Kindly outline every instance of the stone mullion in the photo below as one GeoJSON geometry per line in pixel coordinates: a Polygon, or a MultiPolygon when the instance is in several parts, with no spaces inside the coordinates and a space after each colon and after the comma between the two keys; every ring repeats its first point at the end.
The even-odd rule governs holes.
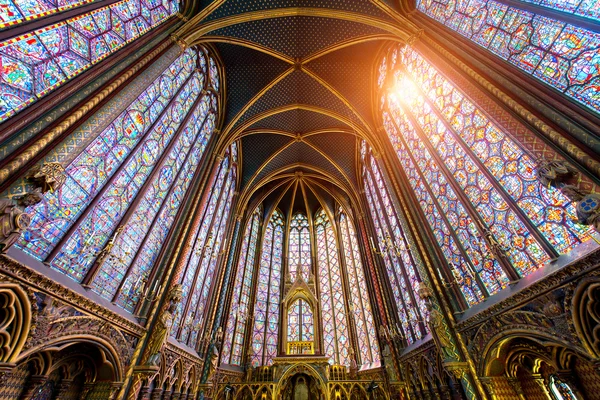
{"type": "MultiPolygon", "coordinates": [[[[45,257],[44,261],[49,263],[53,260],[80,225],[102,198],[108,189],[137,153],[138,150],[143,146],[145,142],[152,134],[154,129],[162,118],[170,108],[175,100],[192,79],[196,72],[192,72],[185,80],[152,124],[129,153],[112,175],[104,184],[102,188],[93,196],[93,200],[88,204],[83,212],[78,216],[73,224],[69,227],[67,231],[57,243],[49,254],[45,257]]],[[[165,152],[163,151],[162,157],[165,152]]]]}
{"type": "MultiPolygon", "coordinates": [[[[182,135],[185,127],[195,110],[202,100],[204,96],[199,96],[194,102],[190,109],[177,128],[175,133],[154,165],[152,170],[140,188],[135,198],[128,207],[125,213],[119,222],[115,226],[108,237],[113,237],[118,228],[127,225],[141,202],[144,198],[149,188],[160,173],[162,168],[169,157],[171,152],[182,135]]],[[[107,258],[105,257],[101,265],[96,259],[82,281],[82,285],[86,285],[91,286],[98,272],[101,268],[107,258]]],[[[115,302],[122,287],[129,275],[133,262],[128,267],[112,299],[115,302]]],[[[171,188],[175,184],[180,172],[185,168],[183,163],[167,189],[167,195],[163,201],[166,201],[171,188]]],[[[144,240],[145,240],[159,214],[160,213],[156,213],[152,220],[144,240]]],[[[186,161],[193,148],[192,143],[185,158],[186,161]]],[[[135,254],[139,254],[140,246],[135,254]]],[[[115,175],[120,172],[116,170],[115,175]]],[[[198,134],[202,133],[199,130],[198,134]]]]}
{"type": "MultiPolygon", "coordinates": [[[[208,195],[204,197],[202,202],[203,212],[199,213],[202,217],[195,221],[193,233],[191,235],[192,239],[189,244],[189,248],[183,254],[184,258],[180,259],[180,263],[185,264],[185,268],[181,267],[183,270],[181,276],[176,276],[175,280],[183,282],[190,268],[190,261],[198,239],[200,234],[200,230],[204,223],[204,218],[206,218],[208,210],[208,204],[210,203],[212,196],[212,190],[206,190],[203,192],[208,195]],[[185,256],[189,254],[189,258],[185,256]]],[[[177,339],[180,335],[184,324],[183,321],[183,317],[188,310],[190,298],[193,293],[195,284],[197,277],[197,269],[196,274],[193,279],[188,294],[183,310],[179,326],[176,333],[173,336],[177,339]]],[[[214,188],[214,184],[220,175],[224,166],[222,162],[220,162],[218,168],[212,168],[217,173],[212,176],[213,181],[211,187],[214,188]]],[[[199,264],[200,263],[205,250],[204,246],[198,260],[199,264]]],[[[214,209],[218,206],[219,201],[218,199],[214,209]]],[[[215,211],[211,217],[211,222],[214,217],[215,211]]],[[[222,187],[219,196],[222,196],[222,187]]],[[[207,232],[207,236],[205,239],[209,237],[207,232]]],[[[212,228],[212,221],[210,225],[212,228]]]]}
{"type": "MultiPolygon", "coordinates": [[[[516,213],[520,218],[521,222],[528,228],[528,230],[548,255],[553,259],[560,255],[541,233],[522,209],[514,204],[515,202],[505,188],[499,183],[497,178],[493,175],[483,163],[473,152],[471,148],[454,128],[450,124],[435,104],[429,98],[419,85],[414,85],[423,97],[426,104],[428,104],[433,112],[452,136],[457,143],[470,157],[502,197],[512,211],[516,213]]],[[[423,135],[422,138],[430,143],[427,136],[423,135]]],[[[406,110],[406,114],[412,114],[411,110],[406,110]]],[[[432,144],[430,148],[437,153],[432,144]]],[[[405,72],[410,75],[408,71],[405,72]]]]}
{"type": "Polygon", "coordinates": [[[538,137],[549,143],[567,158],[571,159],[581,165],[583,170],[598,184],[600,175],[600,163],[583,144],[593,139],[588,133],[600,128],[600,120],[596,117],[591,118],[582,108],[562,96],[557,100],[558,95],[549,93],[550,88],[542,87],[544,94],[540,94],[540,86],[546,86],[521,71],[514,71],[516,67],[497,62],[492,64],[493,57],[502,62],[498,57],[484,49],[469,45],[468,40],[438,23],[434,23],[428,18],[419,17],[420,22],[426,26],[431,27],[431,31],[441,33],[435,39],[425,34],[421,43],[415,43],[414,47],[420,49],[431,48],[450,65],[460,71],[498,103],[511,111],[528,124],[538,137]],[[567,115],[588,128],[586,129],[572,123],[569,118],[558,118],[559,115],[567,115]],[[568,132],[572,136],[580,143],[570,140],[563,132],[568,132]],[[518,82],[514,84],[514,78],[518,73],[518,82]],[[446,48],[455,48],[453,53],[446,48]],[[527,84],[523,86],[524,79],[527,84]],[[554,107],[559,111],[558,115],[554,107]],[[559,132],[556,127],[563,131],[559,132]],[[533,109],[535,113],[528,110],[533,109]]]}
{"type": "MultiPolygon", "coordinates": [[[[388,242],[386,246],[386,251],[390,260],[396,260],[400,267],[401,271],[400,273],[404,279],[408,291],[408,295],[412,302],[415,314],[419,317],[418,323],[422,336],[426,335],[426,330],[422,321],[423,319],[417,298],[413,292],[410,278],[407,273],[404,261],[396,252],[395,245],[393,249],[388,242]]],[[[370,172],[372,185],[375,192],[373,195],[377,197],[377,200],[381,206],[383,216],[378,216],[380,220],[384,219],[387,227],[390,238],[398,239],[393,231],[389,215],[388,216],[380,189],[377,185],[375,177],[369,165],[367,170],[370,172]]],[[[389,191],[387,193],[394,210],[399,229],[401,229],[399,218],[404,216],[399,214],[394,204],[392,196],[389,191]]],[[[380,169],[380,174],[383,174],[376,159],[373,159],[372,153],[370,157],[380,169]]],[[[405,305],[405,311],[409,318],[409,308],[405,305]]],[[[419,340],[415,332],[413,333],[413,340],[419,340]]],[[[394,275],[398,276],[397,268],[393,268],[394,275]]],[[[409,326],[413,332],[416,329],[409,322],[409,326]]],[[[415,270],[415,275],[420,279],[419,273],[415,270]]],[[[381,176],[382,182],[384,183],[384,177],[381,176]]],[[[413,260],[414,268],[417,265],[413,260]]],[[[398,283],[401,281],[396,277],[398,283]]],[[[402,299],[404,303],[404,297],[401,296],[402,299]]]]}
{"type": "Polygon", "coordinates": [[[255,251],[255,255],[253,265],[251,266],[253,273],[250,287],[250,291],[248,301],[248,315],[245,323],[246,325],[242,346],[242,351],[240,359],[240,363],[245,364],[249,362],[248,357],[248,351],[252,343],[252,339],[254,327],[256,292],[257,291],[260,266],[262,258],[262,249],[264,240],[264,236],[268,222],[268,220],[266,225],[262,219],[264,216],[264,212],[259,218],[258,222],[259,226],[258,235],[255,251]],[[264,230],[260,227],[264,225],[264,230]],[[255,287],[255,291],[251,289],[255,287]]]}
{"type": "MultiPolygon", "coordinates": [[[[172,40],[165,39],[135,64],[105,83],[102,88],[75,110],[64,117],[59,117],[59,122],[55,122],[52,127],[43,134],[37,134],[35,138],[27,140],[26,148],[21,147],[11,158],[0,163],[0,191],[5,191],[20,178],[18,172],[25,168],[31,167],[51,150],[51,144],[57,140],[70,134],[82,121],[84,117],[89,116],[125,86],[173,44],[172,40]]],[[[152,34],[130,44],[133,46],[126,46],[127,52],[121,50],[99,63],[93,66],[81,75],[62,86],[60,90],[54,91],[6,121],[8,125],[2,123],[2,140],[14,135],[17,131],[40,117],[42,112],[46,112],[55,104],[68,98],[89,83],[91,85],[93,80],[103,74],[110,74],[110,69],[117,63],[122,61],[131,56],[132,52],[146,45],[155,37],[172,28],[175,22],[167,23],[152,34]]]]}
{"type": "MultiPolygon", "coordinates": [[[[185,166],[194,150],[194,144],[192,144],[189,149],[176,175],[169,186],[167,193],[158,211],[154,216],[151,222],[146,234],[138,247],[138,249],[120,283],[111,301],[116,302],[123,285],[130,273],[132,268],[136,263],[139,258],[140,250],[143,249],[149,238],[149,235],[156,224],[159,216],[167,206],[166,202],[172,193],[173,187],[180,178],[185,166]]],[[[195,138],[194,143],[198,140],[198,136],[202,134],[202,129],[207,120],[210,115],[210,111],[206,116],[195,138]]],[[[180,128],[184,126],[198,104],[196,103],[186,119],[180,126],[180,128]]],[[[122,221],[120,225],[125,225],[122,221]]],[[[150,279],[147,280],[149,286],[150,279]]]]}
{"type": "MultiPolygon", "coordinates": [[[[345,250],[341,231],[342,228],[339,217],[334,221],[337,225],[338,229],[334,231],[337,244],[337,254],[339,258],[339,266],[340,276],[344,290],[345,296],[345,307],[347,314],[348,333],[350,341],[350,345],[354,351],[354,357],[355,361],[361,361],[361,366],[363,359],[359,358],[360,350],[356,326],[355,315],[350,309],[351,290],[348,275],[349,268],[353,269],[355,277],[358,281],[358,276],[356,272],[353,253],[348,256],[351,260],[353,266],[349,267],[346,261],[345,250]]],[[[358,301],[361,314],[366,327],[366,320],[363,306],[362,297],[359,297],[358,301]]],[[[367,340],[369,345],[367,350],[373,360],[370,343],[370,339],[367,335],[367,340]]],[[[346,224],[350,222],[346,215],[346,224]]],[[[347,236],[350,241],[350,235],[347,230],[347,236]]],[[[356,307],[355,300],[352,307],[356,307]]],[[[351,244],[349,246],[351,250],[351,244]]],[[[357,290],[360,292],[360,288],[357,290]]]]}
{"type": "MultiPolygon", "coordinates": [[[[210,236],[210,233],[213,229],[215,225],[215,219],[218,213],[218,209],[221,204],[225,190],[224,190],[227,185],[227,181],[230,171],[230,166],[229,166],[223,178],[223,183],[220,189],[219,196],[215,205],[215,210],[210,217],[209,229],[202,248],[202,251],[198,258],[198,263],[190,288],[185,306],[183,308],[182,314],[176,338],[179,340],[185,324],[184,316],[187,315],[190,309],[192,297],[197,288],[196,287],[199,273],[199,269],[203,260],[207,253],[206,242],[210,236]]],[[[188,262],[188,269],[191,260],[191,256],[188,262]]],[[[217,231],[213,240],[216,241],[217,231]]],[[[213,247],[211,247],[209,251],[213,252],[213,247]]],[[[201,224],[201,226],[204,225],[204,218],[201,224]]],[[[197,309],[192,311],[195,315],[197,309]]],[[[206,274],[203,278],[203,282],[206,276],[206,274]]],[[[194,317],[193,315],[192,320],[193,322],[194,317]]],[[[191,335],[191,330],[189,334],[191,335]]],[[[192,252],[194,247],[193,245],[192,252]]],[[[208,263],[210,263],[209,259],[208,263]]]]}
{"type": "MultiPolygon", "coordinates": [[[[231,267],[230,274],[234,277],[233,285],[227,289],[224,306],[225,314],[229,314],[231,310],[235,286],[235,279],[237,279],[240,257],[245,256],[242,267],[243,271],[241,275],[240,290],[240,296],[238,300],[236,316],[233,321],[233,326],[229,359],[224,362],[231,365],[231,361],[235,344],[235,335],[238,330],[239,312],[239,305],[244,285],[244,279],[248,271],[247,266],[248,251],[251,245],[254,221],[252,212],[248,220],[248,215],[244,218],[240,215],[236,215],[236,224],[240,223],[240,228],[235,228],[234,235],[236,242],[235,249],[230,250],[229,260],[238,267],[231,267]],[[250,235],[248,238],[248,248],[245,255],[242,254],[245,238],[239,239],[240,232],[245,232],[245,228],[250,223],[250,235]],[[240,230],[242,226],[244,229],[240,230]]],[[[226,318],[224,328],[224,338],[226,338],[228,327],[226,318]]]]}
{"type": "MultiPolygon", "coordinates": [[[[481,280],[481,278],[472,264],[470,258],[456,232],[454,227],[448,219],[446,213],[440,204],[424,175],[413,153],[401,132],[394,119],[388,111],[391,120],[398,133],[398,138],[402,141],[407,153],[411,159],[416,170],[439,213],[449,230],[452,237],[465,261],[475,273],[474,278],[484,297],[485,298],[489,297],[489,292],[481,280]]],[[[463,310],[469,307],[464,298],[460,289],[456,287],[462,301],[459,302],[463,310]]],[[[446,264],[446,268],[442,268],[449,283],[455,278],[451,272],[448,276],[447,264],[442,261],[440,264],[446,264]]],[[[422,219],[425,226],[430,226],[425,215],[422,219]]],[[[393,163],[393,166],[397,166],[400,161],[396,155],[397,163],[393,163]]],[[[433,247],[437,249],[437,242],[433,241],[433,247]]],[[[445,257],[442,253],[440,260],[445,260],[445,257]]],[[[405,182],[410,186],[409,180],[405,178],[405,182]]],[[[404,170],[400,164],[400,170],[404,170]]],[[[451,287],[455,288],[456,284],[451,287]]]]}
{"type": "MultiPolygon", "coordinates": [[[[409,308],[407,306],[401,292],[400,295],[401,304],[397,304],[393,292],[393,288],[390,287],[390,294],[393,300],[392,305],[396,307],[402,307],[407,316],[409,308]]],[[[379,225],[382,230],[382,234],[384,234],[383,230],[387,227],[389,230],[389,226],[387,220],[385,226],[376,210],[371,210],[373,218],[379,221],[379,225]]],[[[404,332],[404,327],[400,326],[402,333],[406,335],[411,334],[416,339],[416,334],[412,325],[409,322],[408,327],[411,332],[404,332]]],[[[372,193],[367,184],[367,190],[370,194],[374,203],[380,201],[378,193],[372,193]]],[[[392,272],[399,287],[398,289],[401,291],[400,279],[398,277],[398,273],[392,264],[392,272]]],[[[379,250],[382,254],[379,255],[383,258],[384,268],[384,273],[388,273],[383,254],[380,248],[379,250]]],[[[371,175],[371,183],[375,186],[373,179],[372,174],[369,168],[365,172],[371,175]]],[[[386,251],[391,263],[395,259],[386,249],[386,251]]],[[[399,321],[399,310],[396,310],[396,316],[393,320],[399,321]]],[[[405,281],[408,288],[410,285],[409,281],[405,281]]],[[[377,231],[375,228],[375,237],[377,237],[377,231]]],[[[382,212],[386,211],[382,207],[382,212]]],[[[408,340],[408,335],[404,337],[408,340]]],[[[376,191],[375,187],[372,189],[376,191]]],[[[374,208],[375,204],[373,204],[374,208]]]]}
{"type": "MultiPolygon", "coordinates": [[[[447,167],[422,130],[416,119],[409,110],[404,110],[407,117],[413,127],[439,168],[441,173],[445,176],[447,182],[453,189],[468,215],[472,220],[481,238],[486,237],[482,229],[488,226],[481,219],[479,214],[465,194],[461,187],[456,182],[452,173],[447,167]]],[[[496,257],[497,262],[510,280],[515,280],[519,279],[519,275],[514,268],[511,263],[504,259],[504,257],[496,257]]],[[[488,242],[487,246],[492,246],[488,242]]]]}
{"type": "MultiPolygon", "coordinates": [[[[210,290],[211,292],[207,298],[207,305],[205,309],[205,323],[204,330],[206,335],[212,324],[212,336],[216,335],[217,331],[221,326],[224,335],[227,327],[222,328],[222,317],[224,308],[228,308],[227,303],[227,297],[232,270],[232,266],[235,260],[235,254],[238,250],[238,243],[241,245],[243,241],[239,240],[241,221],[233,212],[239,199],[234,187],[234,191],[232,203],[225,227],[226,231],[223,237],[227,244],[215,266],[215,275],[219,270],[223,271],[218,276],[218,281],[213,283],[210,290]],[[227,258],[222,256],[228,253],[227,258]],[[208,306],[213,304],[213,308],[208,306]]],[[[221,348],[219,350],[221,355],[221,348]]]]}

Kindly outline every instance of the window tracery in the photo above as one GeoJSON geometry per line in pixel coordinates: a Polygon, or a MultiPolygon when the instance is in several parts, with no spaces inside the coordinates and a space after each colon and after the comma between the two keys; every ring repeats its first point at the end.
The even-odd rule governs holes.
{"type": "Polygon", "coordinates": [[[198,343],[199,335],[203,328],[208,297],[215,273],[217,261],[224,248],[225,236],[234,193],[236,188],[237,170],[236,150],[237,144],[233,143],[218,166],[217,178],[212,186],[211,195],[203,211],[202,221],[194,235],[194,246],[190,253],[185,255],[186,259],[185,269],[180,281],[183,290],[182,301],[178,307],[178,311],[173,323],[171,333],[177,340],[194,348],[198,343]]]}
{"type": "Polygon", "coordinates": [[[460,288],[468,305],[475,304],[505,287],[509,281],[527,275],[557,255],[566,253],[582,242],[590,239],[591,229],[577,224],[573,218],[575,211],[574,204],[557,189],[542,187],[535,175],[536,163],[530,154],[500,126],[487,117],[485,113],[414,49],[396,47],[392,51],[398,55],[398,64],[392,67],[394,89],[386,91],[382,112],[383,124],[414,192],[448,263],[449,272],[460,288]]]}
{"type": "Polygon", "coordinates": [[[292,218],[290,225],[290,235],[288,253],[289,261],[288,266],[290,277],[293,282],[296,278],[297,271],[299,266],[302,266],[302,277],[305,282],[307,282],[312,268],[311,261],[311,248],[309,222],[307,216],[301,213],[296,213],[292,218]]]}
{"type": "MultiPolygon", "coordinates": [[[[369,149],[360,152],[363,154],[363,182],[369,208],[374,224],[380,249],[375,249],[383,258],[400,319],[400,332],[405,338],[409,344],[422,338],[426,332],[425,326],[421,322],[427,314],[424,302],[416,296],[420,281],[413,254],[406,250],[411,248],[400,221],[404,216],[398,213],[391,199],[378,166],[371,152],[369,149]]],[[[368,146],[363,141],[363,147],[368,146]]]]}
{"type": "Polygon", "coordinates": [[[354,227],[352,223],[340,207],[338,214],[339,214],[339,228],[341,232],[341,248],[348,278],[349,296],[349,309],[354,318],[354,322],[358,347],[358,364],[364,368],[374,367],[378,366],[380,361],[379,348],[372,311],[369,299],[365,276],[357,239],[354,227]]]}
{"type": "Polygon", "coordinates": [[[277,353],[279,318],[279,308],[281,285],[281,276],[283,253],[283,241],[285,224],[283,214],[278,210],[274,210],[264,233],[258,277],[254,314],[255,319],[253,328],[252,341],[251,362],[253,366],[269,365],[277,353]]]}
{"type": "Polygon", "coordinates": [[[223,362],[234,365],[241,365],[244,348],[244,340],[248,318],[250,315],[250,301],[252,294],[252,287],[259,234],[261,225],[262,205],[255,210],[247,224],[239,260],[235,283],[234,282],[232,304],[227,324],[225,339],[222,358],[223,362]]]}
{"type": "MultiPolygon", "coordinates": [[[[203,52],[189,49],[179,56],[131,103],[105,128],[64,168],[68,179],[58,191],[46,195],[44,201],[31,209],[32,223],[17,244],[20,248],[76,281],[84,284],[128,311],[133,312],[143,294],[157,288],[148,284],[152,268],[160,250],[214,130],[215,117],[214,94],[201,95],[206,79],[206,62],[203,52]]],[[[48,157],[58,157],[71,146],[68,139],[56,148],[48,157]]]]}
{"type": "MultiPolygon", "coordinates": [[[[69,80],[141,36],[154,27],[159,25],[179,10],[178,0],[166,0],[162,2],[155,2],[147,0],[124,0],[5,41],[0,43],[0,62],[2,69],[0,76],[0,122],[2,122],[69,80]]],[[[58,12],[88,2],[75,0],[60,1],[46,0],[8,0],[0,10],[0,28],[12,25],[58,12]]]]}
{"type": "Polygon", "coordinates": [[[342,272],[338,254],[338,248],[335,231],[332,224],[324,210],[320,209],[315,216],[314,224],[316,237],[320,299],[323,327],[324,354],[330,357],[330,362],[334,364],[348,365],[349,349],[351,345],[348,327],[348,318],[346,310],[346,300],[342,280],[342,272]]]}
{"type": "MultiPolygon", "coordinates": [[[[597,82],[600,72],[597,66],[600,59],[600,34],[553,18],[537,14],[492,0],[418,0],[417,8],[422,12],[503,59],[562,93],[593,110],[600,111],[600,95],[597,82]]],[[[556,2],[541,0],[523,0],[563,11],[574,8],[573,13],[598,20],[598,1],[568,2],[556,2]]]]}

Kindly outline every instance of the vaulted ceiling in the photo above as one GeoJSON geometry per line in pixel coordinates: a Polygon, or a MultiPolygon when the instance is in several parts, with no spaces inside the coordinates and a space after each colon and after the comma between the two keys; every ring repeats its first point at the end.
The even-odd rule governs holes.
{"type": "Polygon", "coordinates": [[[264,200],[272,203],[291,202],[291,209],[302,191],[294,189],[299,181],[304,182],[304,200],[315,204],[337,198],[338,203],[350,198],[357,192],[357,158],[360,139],[365,138],[371,143],[376,135],[376,124],[373,111],[373,90],[376,84],[376,62],[381,48],[393,41],[400,42],[409,40],[417,31],[391,4],[378,0],[217,0],[200,4],[202,9],[175,34],[187,44],[211,43],[218,52],[224,67],[225,85],[224,113],[218,152],[235,140],[240,140],[242,158],[241,197],[246,204],[264,200]]]}

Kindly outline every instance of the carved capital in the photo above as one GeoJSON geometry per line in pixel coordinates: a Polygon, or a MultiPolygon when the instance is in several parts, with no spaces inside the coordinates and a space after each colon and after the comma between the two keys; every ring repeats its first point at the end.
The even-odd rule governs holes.
{"type": "Polygon", "coordinates": [[[524,394],[521,383],[518,378],[512,377],[514,378],[508,378],[507,380],[510,385],[513,389],[516,394],[520,396],[524,394]]]}
{"type": "Polygon", "coordinates": [[[60,188],[66,180],[66,175],[64,167],[59,162],[50,162],[35,166],[30,170],[25,178],[34,183],[35,187],[41,191],[41,193],[52,192],[60,188]]]}
{"type": "Polygon", "coordinates": [[[468,371],[468,364],[465,362],[449,361],[443,363],[445,369],[453,375],[457,381],[462,380],[465,375],[468,371]]]}
{"type": "Polygon", "coordinates": [[[495,389],[493,377],[480,377],[479,379],[480,381],[484,386],[489,396],[491,397],[495,396],[495,389]]]}

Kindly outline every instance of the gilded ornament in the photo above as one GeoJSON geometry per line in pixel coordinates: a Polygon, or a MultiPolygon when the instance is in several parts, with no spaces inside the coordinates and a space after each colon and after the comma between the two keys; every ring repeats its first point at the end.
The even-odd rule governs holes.
{"type": "Polygon", "coordinates": [[[25,212],[26,208],[34,205],[42,201],[44,195],[39,191],[34,191],[28,193],[16,200],[4,198],[0,200],[0,226],[1,230],[0,245],[0,252],[5,253],[19,239],[21,235],[29,226],[31,222],[31,216],[25,212]]]}
{"type": "Polygon", "coordinates": [[[150,366],[158,366],[160,363],[160,359],[164,344],[172,327],[176,309],[182,299],[183,293],[183,289],[180,284],[176,284],[169,293],[167,300],[167,307],[158,319],[157,324],[154,329],[148,345],[148,353],[149,355],[146,364],[150,366]]]}
{"type": "Polygon", "coordinates": [[[26,179],[31,181],[40,189],[41,193],[52,192],[60,188],[66,180],[65,168],[59,162],[51,162],[49,163],[44,163],[33,167],[26,176],[26,179]]]}
{"type": "Polygon", "coordinates": [[[537,167],[537,176],[543,186],[559,188],[559,187],[573,177],[578,173],[577,169],[567,162],[562,160],[548,160],[544,159],[539,161],[537,167]]]}

